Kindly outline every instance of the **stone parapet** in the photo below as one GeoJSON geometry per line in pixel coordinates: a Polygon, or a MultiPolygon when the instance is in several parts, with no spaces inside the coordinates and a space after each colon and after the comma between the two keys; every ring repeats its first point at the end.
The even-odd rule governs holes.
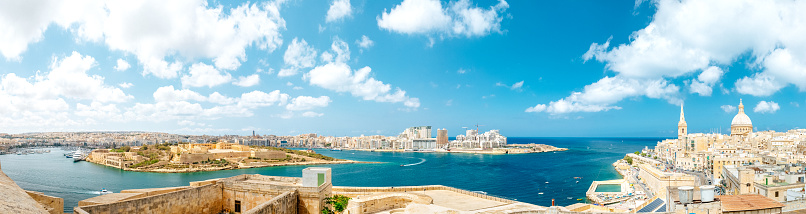
{"type": "Polygon", "coordinates": [[[45,195],[40,192],[30,191],[26,191],[27,194],[37,202],[44,207],[46,211],[51,214],[62,214],[64,210],[64,199],[56,197],[45,195]]]}
{"type": "Polygon", "coordinates": [[[440,190],[446,190],[458,193],[480,198],[499,202],[508,203],[516,203],[517,201],[506,199],[485,194],[478,193],[456,188],[446,186],[438,185],[426,185],[424,186],[413,186],[391,187],[350,187],[334,186],[332,190],[334,194],[338,194],[347,195],[359,193],[366,193],[368,194],[382,192],[406,192],[417,191],[440,190]]]}
{"type": "Polygon", "coordinates": [[[297,214],[298,200],[298,191],[294,190],[295,191],[288,191],[245,212],[243,214],[297,214]]]}
{"type": "Polygon", "coordinates": [[[120,214],[131,213],[219,213],[222,209],[222,189],[220,185],[216,184],[209,185],[176,191],[152,196],[148,197],[122,201],[113,203],[88,206],[75,207],[73,212],[81,214],[85,213],[100,214],[109,214],[118,213],[120,214]]]}
{"type": "Polygon", "coordinates": [[[346,209],[348,214],[356,214],[373,213],[400,208],[404,208],[412,203],[430,205],[434,200],[430,197],[422,194],[406,193],[398,193],[383,193],[351,199],[346,209]]]}

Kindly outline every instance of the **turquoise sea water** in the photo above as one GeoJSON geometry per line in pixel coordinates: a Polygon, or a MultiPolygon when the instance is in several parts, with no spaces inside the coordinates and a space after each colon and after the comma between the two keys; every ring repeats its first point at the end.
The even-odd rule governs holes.
{"type": "MultiPolygon", "coordinates": [[[[427,153],[407,153],[315,150],[319,153],[338,158],[362,161],[384,162],[377,164],[352,164],[324,165],[332,169],[333,184],[337,186],[387,186],[444,185],[474,191],[483,191],[489,194],[534,204],[548,206],[554,198],[558,205],[569,205],[577,202],[575,198],[582,198],[593,180],[608,180],[621,178],[610,165],[628,153],[640,150],[646,146],[654,146],[661,138],[513,138],[508,139],[509,143],[541,143],[569,149],[568,151],[543,153],[499,155],[427,153]],[[573,177],[583,177],[577,181],[573,177]]],[[[131,172],[85,162],[73,163],[71,159],[64,158],[61,150],[52,150],[52,153],[25,155],[0,155],[3,171],[24,189],[40,192],[65,199],[65,211],[70,211],[81,200],[97,196],[101,187],[116,192],[127,189],[186,186],[188,182],[246,174],[301,177],[301,170],[310,166],[290,166],[205,172],[167,174],[163,173],[131,172]]]]}

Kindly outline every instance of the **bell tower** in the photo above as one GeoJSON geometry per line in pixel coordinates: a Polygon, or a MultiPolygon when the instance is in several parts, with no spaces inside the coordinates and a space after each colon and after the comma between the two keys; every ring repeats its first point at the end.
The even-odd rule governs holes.
{"type": "Polygon", "coordinates": [[[678,139],[683,139],[687,134],[687,124],[685,120],[683,108],[683,104],[681,104],[680,117],[680,119],[678,125],[678,139]]]}

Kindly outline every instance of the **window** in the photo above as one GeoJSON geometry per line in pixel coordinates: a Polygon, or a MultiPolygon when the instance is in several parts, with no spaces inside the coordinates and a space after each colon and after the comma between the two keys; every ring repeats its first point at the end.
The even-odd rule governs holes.
{"type": "Polygon", "coordinates": [[[773,194],[775,194],[775,197],[779,197],[779,192],[777,191],[773,194]]]}
{"type": "Polygon", "coordinates": [[[235,200],[234,211],[235,212],[241,212],[241,201],[237,200],[235,200]]]}

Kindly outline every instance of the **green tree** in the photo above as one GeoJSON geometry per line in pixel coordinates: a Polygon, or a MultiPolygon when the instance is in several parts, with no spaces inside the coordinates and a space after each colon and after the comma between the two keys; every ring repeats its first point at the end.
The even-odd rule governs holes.
{"type": "Polygon", "coordinates": [[[352,199],[348,197],[343,195],[333,195],[332,197],[328,197],[324,199],[324,202],[332,206],[334,210],[329,210],[331,209],[327,207],[323,207],[321,211],[322,214],[334,214],[343,212],[346,208],[350,199],[352,199]]]}
{"type": "Polygon", "coordinates": [[[633,159],[631,157],[627,156],[626,157],[625,155],[624,160],[626,160],[631,166],[633,162],[633,159]]]}

